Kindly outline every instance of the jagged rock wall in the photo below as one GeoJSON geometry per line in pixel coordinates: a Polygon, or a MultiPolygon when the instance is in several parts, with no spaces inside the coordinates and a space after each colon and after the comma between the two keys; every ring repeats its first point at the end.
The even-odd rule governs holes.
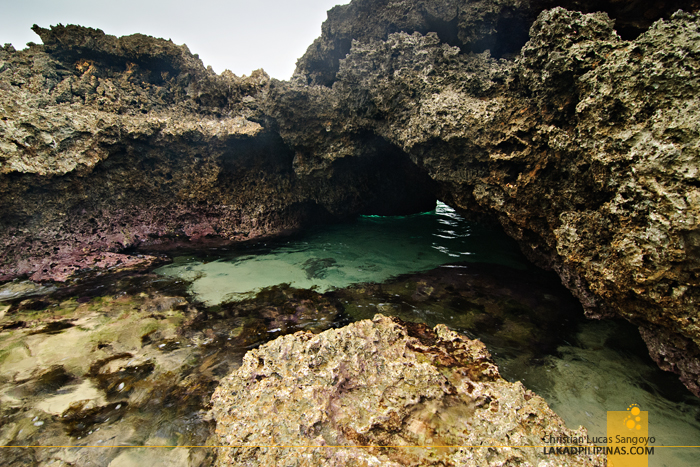
{"type": "Polygon", "coordinates": [[[130,246],[202,239],[239,241],[284,233],[315,222],[346,218],[361,213],[404,213],[431,206],[435,199],[431,182],[389,145],[378,142],[367,158],[307,181],[293,172],[291,152],[259,109],[268,91],[269,77],[260,70],[243,79],[227,71],[217,76],[183,46],[141,35],[116,38],[97,30],[75,26],[58,26],[48,30],[34,27],[45,44],[17,52],[8,46],[0,50],[0,195],[0,238],[3,244],[0,279],[29,274],[35,280],[64,280],[80,269],[132,264],[135,259],[119,253],[130,246]]]}
{"type": "MultiPolygon", "coordinates": [[[[467,213],[498,221],[536,263],[556,271],[592,317],[621,316],[638,325],[659,365],[679,373],[690,390],[700,394],[700,331],[697,312],[699,256],[698,115],[700,40],[697,17],[681,13],[656,23],[632,41],[620,37],[606,13],[585,14],[558,8],[542,11],[529,30],[529,41],[516,53],[502,25],[534,17],[547,3],[517,2],[390,2],[362,0],[331,10],[321,38],[311,46],[290,83],[270,80],[261,71],[248,78],[213,74],[183,47],[140,35],[119,39],[82,27],[36,28],[46,45],[16,52],[7,47],[0,52],[1,121],[0,128],[0,233],[4,248],[0,277],[62,278],[95,262],[94,254],[108,251],[113,264],[125,247],[174,239],[207,238],[234,241],[280,233],[319,220],[342,219],[362,212],[403,213],[425,208],[437,197],[467,213]],[[507,43],[499,58],[491,55],[486,43],[507,43]]],[[[653,17],[646,8],[623,14],[637,2],[610,2],[621,24],[636,24],[637,31],[653,17]]]]}
{"type": "Polygon", "coordinates": [[[626,39],[633,39],[648,28],[656,20],[663,17],[667,18],[677,10],[696,11],[700,6],[698,0],[674,0],[654,3],[641,0],[443,0],[355,0],[345,5],[339,5],[328,11],[328,19],[323,23],[321,35],[298,61],[295,77],[308,84],[331,86],[335,81],[340,62],[350,51],[353,40],[365,43],[378,40],[386,40],[390,34],[401,32],[426,34],[434,31],[444,43],[458,47],[465,53],[481,53],[488,49],[493,57],[514,57],[527,41],[529,27],[543,10],[559,6],[567,9],[586,13],[605,12],[616,20],[616,29],[626,39]]]}
{"type": "Polygon", "coordinates": [[[557,8],[542,12],[530,30],[530,40],[514,60],[493,59],[488,52],[468,55],[444,42],[437,33],[393,33],[384,40],[354,41],[349,54],[340,61],[332,88],[273,82],[269,95],[303,95],[291,108],[284,99],[271,98],[265,111],[277,119],[282,137],[297,151],[296,164],[305,171],[322,168],[347,155],[338,149],[363,147],[367,133],[378,135],[400,148],[439,185],[440,198],[456,207],[497,219],[537,264],[554,269],[583,304],[590,317],[621,316],[640,326],[652,354],[662,367],[678,372],[689,389],[700,394],[698,302],[698,242],[700,202],[698,187],[698,112],[700,41],[697,16],[680,13],[657,23],[633,41],[625,41],[614,31],[614,23],[605,13],[585,14],[557,8]],[[336,108],[335,118],[323,122],[327,133],[312,131],[316,108],[336,108]],[[294,129],[298,121],[305,131],[294,129]]]}

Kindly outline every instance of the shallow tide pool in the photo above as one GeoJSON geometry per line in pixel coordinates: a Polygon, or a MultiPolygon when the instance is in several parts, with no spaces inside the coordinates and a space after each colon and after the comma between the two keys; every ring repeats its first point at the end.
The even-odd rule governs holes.
{"type": "Polygon", "coordinates": [[[428,270],[447,263],[463,261],[501,264],[521,269],[525,268],[526,262],[513,241],[501,232],[467,222],[447,205],[439,202],[433,212],[397,217],[363,216],[353,223],[319,227],[292,238],[230,250],[211,250],[195,255],[174,258],[174,263],[160,268],[155,272],[191,282],[190,293],[210,306],[226,301],[248,299],[264,288],[285,283],[297,288],[309,288],[322,292],[364,282],[381,282],[401,274],[428,270]]]}
{"type": "Polygon", "coordinates": [[[649,459],[649,466],[696,466],[697,450],[660,447],[700,445],[700,401],[686,390],[675,376],[661,371],[649,357],[637,330],[626,321],[587,321],[580,306],[555,275],[532,267],[505,233],[469,222],[440,202],[433,212],[401,217],[362,217],[351,223],[320,227],[284,239],[225,248],[190,251],[158,270],[98,278],[81,286],[57,288],[17,281],[0,286],[0,443],[5,446],[43,446],[5,449],[0,454],[7,465],[208,466],[214,461],[213,449],[186,447],[206,445],[216,425],[207,414],[209,398],[221,378],[239,366],[244,352],[276,337],[301,330],[318,332],[381,313],[432,326],[440,323],[486,343],[506,380],[520,381],[544,398],[572,429],[584,425],[592,437],[606,436],[606,412],[636,404],[649,413],[649,435],[656,437],[655,452],[649,459]],[[147,448],[166,445],[178,448],[147,448]]]}

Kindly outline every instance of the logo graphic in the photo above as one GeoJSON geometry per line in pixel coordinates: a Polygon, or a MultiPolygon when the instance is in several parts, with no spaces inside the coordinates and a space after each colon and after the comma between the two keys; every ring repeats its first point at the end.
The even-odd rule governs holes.
{"type": "Polygon", "coordinates": [[[655,439],[649,437],[648,428],[648,411],[642,411],[637,404],[632,404],[624,411],[607,411],[607,455],[608,467],[648,467],[648,456],[654,453],[653,443],[655,439]]]}
{"type": "Polygon", "coordinates": [[[637,404],[631,404],[628,408],[630,415],[625,418],[625,426],[631,430],[635,429],[637,430],[641,430],[641,411],[637,404]]]}

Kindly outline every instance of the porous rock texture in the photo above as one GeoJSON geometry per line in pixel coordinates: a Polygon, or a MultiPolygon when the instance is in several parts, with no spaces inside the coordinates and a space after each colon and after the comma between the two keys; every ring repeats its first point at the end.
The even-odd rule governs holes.
{"type": "Polygon", "coordinates": [[[677,373],[689,389],[700,396],[700,330],[697,310],[700,263],[699,107],[700,29],[696,2],[588,1],[465,0],[413,1],[357,0],[330,11],[321,36],[300,60],[294,78],[287,82],[271,80],[261,71],[245,78],[209,71],[183,46],[139,35],[119,39],[79,26],[35,28],[45,44],[17,52],[6,46],[0,53],[0,204],[1,278],[29,274],[34,279],[62,279],[84,267],[140,260],[123,254],[126,247],[180,240],[237,241],[277,234],[317,221],[339,220],[362,213],[395,214],[419,211],[438,198],[462,212],[500,223],[535,263],[556,271],[592,317],[623,317],[638,326],[659,366],[677,373]]]}
{"type": "Polygon", "coordinates": [[[543,10],[558,6],[585,13],[606,12],[616,20],[616,29],[626,39],[632,39],[648,28],[656,19],[669,16],[680,8],[695,12],[700,6],[699,0],[673,0],[661,2],[650,2],[642,0],[388,0],[354,0],[348,4],[336,6],[328,11],[328,19],[323,23],[321,36],[310,46],[305,54],[297,63],[296,75],[309,84],[320,84],[328,86],[335,82],[340,60],[344,59],[351,49],[352,41],[369,42],[373,40],[386,40],[390,34],[397,32],[426,34],[430,32],[436,33],[442,42],[459,48],[464,53],[481,53],[488,49],[493,57],[514,57],[528,40],[528,31],[532,23],[543,10]]]}
{"type": "Polygon", "coordinates": [[[540,397],[525,389],[520,382],[510,383],[502,379],[483,344],[455,333],[440,324],[432,330],[422,325],[404,323],[377,314],[373,320],[363,320],[340,329],[329,330],[317,335],[304,331],[282,337],[247,353],[241,367],[223,380],[212,397],[213,408],[219,447],[217,465],[278,466],[353,465],[357,466],[450,465],[474,466],[495,465],[581,466],[606,465],[603,455],[546,456],[540,446],[548,436],[586,438],[586,429],[570,430],[540,397]]]}
{"type": "Polygon", "coordinates": [[[495,59],[488,53],[466,53],[444,42],[437,33],[393,33],[383,40],[356,41],[337,69],[332,87],[302,85],[315,79],[312,74],[288,83],[272,82],[266,111],[277,119],[281,135],[296,151],[295,170],[307,172],[336,163],[351,148],[361,148],[370,132],[396,145],[438,184],[438,197],[453,207],[498,221],[536,264],[555,270],[581,302],[590,318],[620,316],[638,325],[652,356],[663,369],[675,371],[690,390],[700,395],[700,329],[698,321],[700,254],[700,209],[699,168],[700,22],[696,15],[680,12],[657,22],[633,41],[621,39],[607,13],[586,14],[555,8],[541,12],[529,31],[530,39],[513,60],[495,59]],[[316,121],[315,108],[335,108],[323,122],[316,121]],[[308,129],[323,125],[327,132],[313,132],[308,129]]]}
{"type": "Polygon", "coordinates": [[[258,108],[269,88],[269,78],[261,69],[244,78],[227,71],[218,76],[185,47],[139,34],[118,38],[90,28],[60,25],[50,29],[34,28],[44,43],[18,52],[8,45],[0,50],[0,236],[4,251],[0,260],[0,280],[28,274],[34,280],[64,280],[80,269],[133,265],[145,259],[122,254],[130,246],[213,238],[226,241],[238,241],[283,233],[314,221],[346,218],[362,212],[371,214],[402,213],[429,208],[435,201],[428,178],[406,159],[397,160],[397,152],[378,143],[372,157],[312,180],[303,180],[292,172],[292,154],[258,108]]]}

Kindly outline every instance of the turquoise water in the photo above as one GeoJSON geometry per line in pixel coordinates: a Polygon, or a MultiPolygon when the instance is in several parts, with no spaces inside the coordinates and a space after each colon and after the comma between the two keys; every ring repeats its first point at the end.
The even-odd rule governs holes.
{"type": "Polygon", "coordinates": [[[190,281],[190,291],[195,297],[208,305],[215,305],[227,301],[251,298],[263,288],[281,284],[323,292],[363,282],[381,282],[401,274],[430,270],[444,264],[463,261],[493,263],[523,269],[527,264],[515,243],[501,232],[466,221],[449,206],[439,202],[433,212],[397,217],[362,216],[355,223],[320,227],[295,238],[252,246],[232,251],[209,251],[209,257],[184,256],[175,258],[173,263],[157,270],[161,274],[190,281]]]}
{"type": "Polygon", "coordinates": [[[320,227],[283,239],[234,247],[183,252],[171,264],[158,270],[99,276],[75,286],[50,287],[19,280],[0,286],[0,445],[43,446],[2,451],[7,465],[129,465],[210,466],[215,452],[200,448],[213,433],[215,425],[206,415],[211,394],[219,381],[240,364],[244,352],[280,336],[301,330],[319,332],[381,313],[432,327],[440,323],[486,344],[506,380],[520,381],[547,401],[572,429],[584,425],[592,437],[606,436],[606,412],[636,404],[649,413],[649,433],[656,438],[656,452],[649,460],[649,466],[696,466],[697,450],[660,447],[671,445],[700,445],[700,402],[671,374],[663,372],[651,360],[635,327],[624,321],[591,321],[584,318],[580,303],[562,286],[558,276],[529,265],[513,240],[500,231],[469,222],[440,202],[432,212],[402,217],[362,217],[351,223],[320,227]],[[175,449],[88,448],[105,444],[114,446],[177,445],[175,449]]]}
{"type": "MultiPolygon", "coordinates": [[[[520,381],[544,398],[572,429],[584,425],[592,436],[606,436],[606,412],[637,404],[650,413],[650,435],[657,437],[656,452],[649,459],[649,466],[696,466],[696,451],[685,449],[660,448],[664,445],[700,445],[700,401],[689,393],[673,375],[661,371],[649,357],[636,329],[627,322],[597,322],[585,320],[580,306],[561,285],[557,277],[541,278],[542,272],[530,265],[513,241],[502,232],[466,221],[449,207],[439,202],[433,212],[401,217],[362,216],[355,223],[320,227],[292,238],[230,250],[216,250],[176,258],[172,264],[156,270],[160,274],[188,281],[190,294],[208,306],[262,297],[259,291],[282,284],[323,293],[341,304],[347,319],[359,320],[381,313],[433,326],[439,322],[486,343],[507,380],[520,381]]],[[[279,333],[279,320],[274,320],[269,327],[279,333]]]]}
{"type": "Polygon", "coordinates": [[[649,467],[698,466],[700,448],[665,448],[661,446],[700,446],[700,401],[687,391],[673,374],[660,370],[649,357],[636,328],[624,321],[588,321],[580,324],[576,333],[569,341],[558,347],[556,354],[545,357],[539,365],[524,366],[515,360],[512,365],[500,365],[509,379],[519,379],[530,389],[545,398],[551,408],[565,420],[568,426],[585,425],[591,437],[607,435],[606,411],[625,411],[630,404],[635,404],[648,413],[649,436],[655,437],[655,454],[649,457],[649,467]]]}

